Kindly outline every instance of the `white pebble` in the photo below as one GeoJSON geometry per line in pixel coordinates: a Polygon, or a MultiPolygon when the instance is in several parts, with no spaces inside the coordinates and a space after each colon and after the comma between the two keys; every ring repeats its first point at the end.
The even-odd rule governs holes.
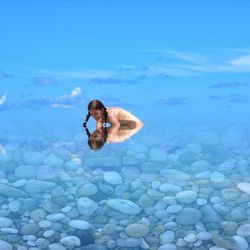
{"type": "Polygon", "coordinates": [[[39,222],[38,225],[42,228],[46,228],[52,225],[53,224],[49,221],[47,220],[43,220],[39,222]]]}
{"type": "Polygon", "coordinates": [[[14,234],[18,233],[18,230],[14,228],[1,228],[1,231],[4,232],[12,234],[14,234]]]}
{"type": "Polygon", "coordinates": [[[191,243],[195,242],[197,238],[195,234],[194,233],[190,233],[184,237],[184,240],[190,243],[191,243]]]}
{"type": "Polygon", "coordinates": [[[44,232],[43,236],[46,238],[48,238],[54,235],[55,233],[55,231],[53,230],[48,230],[44,232]]]}

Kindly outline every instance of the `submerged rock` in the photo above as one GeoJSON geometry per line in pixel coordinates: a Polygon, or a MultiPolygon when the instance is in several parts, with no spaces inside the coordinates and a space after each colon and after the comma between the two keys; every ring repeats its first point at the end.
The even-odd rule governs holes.
{"type": "Polygon", "coordinates": [[[108,206],[116,210],[117,210],[122,213],[127,214],[133,215],[138,214],[142,211],[141,210],[139,206],[133,202],[129,200],[121,199],[111,199],[107,201],[107,206],[108,206]]]}

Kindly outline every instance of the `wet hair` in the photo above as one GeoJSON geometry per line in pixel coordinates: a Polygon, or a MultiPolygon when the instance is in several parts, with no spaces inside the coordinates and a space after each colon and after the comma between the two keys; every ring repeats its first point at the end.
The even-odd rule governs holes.
{"type": "Polygon", "coordinates": [[[91,135],[87,127],[85,127],[85,130],[88,137],[88,144],[90,148],[94,150],[98,150],[102,148],[102,147],[105,143],[108,135],[107,132],[107,127],[104,127],[104,133],[103,140],[92,140],[90,139],[91,135]]]}
{"type": "Polygon", "coordinates": [[[108,116],[106,108],[101,101],[100,101],[96,99],[92,100],[88,105],[88,113],[86,117],[84,122],[83,123],[83,127],[86,127],[86,125],[90,117],[91,116],[90,111],[94,109],[100,110],[104,110],[104,112],[105,124],[107,121],[107,114],[108,116]]]}

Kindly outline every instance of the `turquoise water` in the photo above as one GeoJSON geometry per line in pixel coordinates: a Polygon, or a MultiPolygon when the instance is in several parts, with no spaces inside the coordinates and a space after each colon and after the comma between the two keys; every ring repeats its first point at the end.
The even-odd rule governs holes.
{"type": "MultiPolygon", "coordinates": [[[[249,163],[250,159],[249,99],[249,86],[237,87],[212,87],[208,84],[173,84],[169,83],[156,85],[149,84],[111,85],[72,84],[45,87],[23,86],[4,86],[0,96],[8,93],[7,99],[0,107],[0,242],[1,249],[50,249],[54,250],[73,249],[149,249],[170,250],[198,249],[202,250],[249,249],[250,237],[250,180],[249,163]],[[93,151],[88,147],[86,134],[81,126],[87,112],[87,103],[94,98],[99,99],[108,107],[121,107],[131,112],[144,123],[144,127],[136,134],[122,143],[106,144],[98,151],[93,151]],[[72,97],[72,90],[78,90],[76,95],[72,97]],[[32,93],[26,95],[28,89],[32,93]]],[[[92,133],[96,127],[92,118],[89,122],[89,128],[92,133]]]]}

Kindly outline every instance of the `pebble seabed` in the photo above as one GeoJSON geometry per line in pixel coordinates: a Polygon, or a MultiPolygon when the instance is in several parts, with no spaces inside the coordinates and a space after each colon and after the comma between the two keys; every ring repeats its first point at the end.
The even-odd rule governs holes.
{"type": "Polygon", "coordinates": [[[100,153],[92,152],[86,148],[82,150],[83,135],[75,135],[71,141],[53,141],[52,138],[31,140],[26,139],[26,143],[2,141],[0,159],[0,249],[36,250],[41,249],[59,250],[72,249],[146,249],[173,250],[177,249],[222,250],[226,249],[245,250],[250,249],[250,193],[249,172],[250,148],[245,138],[240,133],[232,131],[217,134],[208,130],[197,131],[186,135],[179,131],[161,136],[142,136],[135,140],[130,141],[122,147],[115,146],[100,153]]]}

